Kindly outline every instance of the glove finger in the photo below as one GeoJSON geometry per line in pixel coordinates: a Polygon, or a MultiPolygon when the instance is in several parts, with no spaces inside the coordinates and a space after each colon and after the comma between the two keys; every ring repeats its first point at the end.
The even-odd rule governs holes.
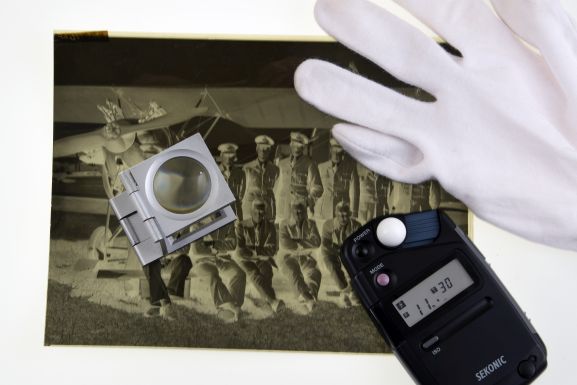
{"type": "Polygon", "coordinates": [[[504,50],[499,47],[507,46],[506,51],[511,49],[510,45],[503,44],[504,40],[508,40],[516,47],[518,43],[503,24],[482,0],[438,0],[434,1],[420,0],[393,0],[455,47],[463,54],[465,60],[471,59],[472,63],[480,57],[486,57],[488,52],[500,52],[504,50]]]}
{"type": "Polygon", "coordinates": [[[538,49],[561,86],[573,96],[577,93],[577,78],[574,73],[577,66],[577,29],[569,16],[563,9],[558,0],[491,0],[496,11],[509,28],[521,38],[538,49]]]}
{"type": "Polygon", "coordinates": [[[364,0],[318,0],[315,7],[315,17],[320,26],[329,34],[346,46],[364,56],[383,68],[402,81],[422,88],[434,94],[436,90],[446,84],[439,79],[447,79],[446,72],[456,71],[456,64],[444,50],[432,39],[424,34],[416,28],[376,5],[364,0]],[[431,72],[438,75],[431,77],[431,72]]]}
{"type": "Polygon", "coordinates": [[[418,133],[414,131],[413,127],[423,126],[433,114],[434,104],[419,101],[400,94],[375,82],[332,64],[320,60],[309,59],[302,63],[295,72],[295,88],[300,97],[320,110],[328,114],[343,120],[373,129],[385,132],[409,141],[418,141],[418,133]]]}
{"type": "Polygon", "coordinates": [[[332,130],[332,135],[353,158],[375,172],[395,180],[407,183],[419,183],[433,177],[428,169],[423,152],[412,144],[400,138],[362,127],[345,123],[341,123],[334,126],[332,130]]]}

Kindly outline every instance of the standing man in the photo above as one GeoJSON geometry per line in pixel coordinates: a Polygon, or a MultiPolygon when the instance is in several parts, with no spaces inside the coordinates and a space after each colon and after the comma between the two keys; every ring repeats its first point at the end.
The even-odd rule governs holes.
{"type": "Polygon", "coordinates": [[[266,207],[265,218],[271,222],[275,222],[276,212],[276,204],[273,190],[278,180],[279,174],[279,169],[270,159],[274,144],[274,140],[266,135],[260,135],[255,138],[257,159],[245,164],[243,170],[245,174],[246,188],[242,201],[242,211],[247,214],[251,212],[252,202],[256,197],[260,197],[265,201],[266,207]]]}
{"type": "Polygon", "coordinates": [[[323,192],[314,209],[316,218],[320,220],[325,220],[334,218],[336,205],[340,202],[348,202],[352,209],[352,216],[357,218],[359,203],[359,179],[356,164],[350,157],[347,157],[341,145],[333,137],[329,141],[329,160],[318,165],[323,188],[323,192]]]}
{"type": "Polygon", "coordinates": [[[216,230],[203,238],[191,244],[190,254],[195,262],[193,270],[196,276],[207,277],[209,282],[211,296],[217,311],[217,317],[228,324],[239,320],[245,293],[246,276],[244,272],[231,257],[236,248],[236,239],[233,225],[229,224],[216,230]]]}
{"type": "Polygon", "coordinates": [[[437,200],[436,195],[437,195],[434,191],[433,181],[426,181],[421,183],[412,185],[411,198],[411,212],[420,211],[424,211],[432,209],[433,205],[435,205],[434,201],[437,200]]]}
{"type": "Polygon", "coordinates": [[[243,216],[242,207],[239,200],[244,196],[246,185],[244,172],[236,165],[238,145],[232,143],[222,143],[217,148],[220,153],[220,159],[219,168],[235,197],[235,201],[231,205],[239,220],[242,220],[243,216]]]}
{"type": "Polygon", "coordinates": [[[321,242],[320,236],[315,221],[307,218],[307,212],[306,201],[302,199],[297,199],[291,203],[292,214],[290,220],[285,220],[280,223],[280,250],[278,256],[279,269],[288,279],[299,300],[305,307],[308,313],[312,312],[315,303],[318,297],[318,293],[321,279],[321,273],[313,256],[313,252],[320,246],[321,242]]]}
{"type": "Polygon", "coordinates": [[[389,213],[388,198],[390,188],[392,181],[388,178],[377,174],[359,163],[357,165],[357,171],[359,175],[360,192],[359,197],[359,209],[357,218],[360,223],[363,224],[380,215],[385,215],[389,213]]]}
{"type": "Polygon", "coordinates": [[[279,163],[279,169],[280,173],[278,187],[275,192],[277,207],[277,221],[285,220],[290,218],[290,202],[297,198],[306,199],[309,210],[313,210],[316,202],[323,193],[323,187],[319,173],[317,164],[310,157],[304,153],[306,147],[309,143],[308,137],[301,133],[293,131],[290,135],[290,148],[291,154],[288,158],[282,159],[279,163]]]}
{"type": "Polygon", "coordinates": [[[266,205],[262,198],[255,198],[252,203],[251,214],[251,218],[236,222],[235,230],[237,243],[236,256],[240,266],[245,272],[248,278],[259,294],[270,306],[273,312],[276,313],[284,308],[284,301],[276,299],[276,294],[272,286],[273,266],[276,266],[273,259],[278,249],[275,225],[264,218],[266,214],[266,205]]]}
{"type": "Polygon", "coordinates": [[[391,184],[391,188],[389,192],[388,199],[390,206],[390,214],[403,213],[407,213],[411,212],[412,190],[412,185],[410,184],[397,181],[393,181],[391,184]]]}
{"type": "Polygon", "coordinates": [[[337,304],[342,307],[346,307],[359,304],[358,300],[354,295],[344,271],[339,255],[341,246],[348,236],[361,226],[359,222],[351,218],[351,211],[348,203],[344,202],[339,202],[336,207],[336,211],[335,218],[327,220],[324,224],[322,229],[321,252],[322,259],[327,269],[329,274],[335,282],[339,291],[339,299],[337,304]]]}
{"type": "Polygon", "coordinates": [[[411,184],[395,181],[393,181],[389,190],[388,199],[391,214],[398,213],[405,213],[428,210],[435,206],[435,201],[438,200],[436,191],[432,181],[427,181],[417,184],[411,184]]]}

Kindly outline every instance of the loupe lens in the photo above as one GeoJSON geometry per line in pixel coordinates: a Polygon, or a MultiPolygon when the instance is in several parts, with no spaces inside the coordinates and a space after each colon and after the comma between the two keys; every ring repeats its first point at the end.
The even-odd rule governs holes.
{"type": "Polygon", "coordinates": [[[186,157],[175,157],[165,162],[157,171],[153,181],[153,192],[159,204],[168,211],[179,214],[185,214],[193,212],[201,207],[208,200],[211,190],[211,182],[209,174],[206,168],[198,161],[192,158],[186,157]]]}

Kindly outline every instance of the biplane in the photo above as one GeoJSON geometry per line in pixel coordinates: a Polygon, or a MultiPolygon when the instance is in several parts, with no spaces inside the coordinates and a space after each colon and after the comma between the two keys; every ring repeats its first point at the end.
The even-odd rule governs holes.
{"type": "MultiPolygon", "coordinates": [[[[123,189],[118,177],[121,171],[130,167],[195,133],[200,132],[210,148],[216,148],[218,140],[234,141],[246,144],[248,156],[253,157],[255,130],[275,128],[281,130],[314,130],[313,136],[328,136],[328,129],[337,121],[301,101],[293,88],[159,88],[87,86],[56,86],[54,93],[54,115],[55,137],[53,150],[54,162],[54,179],[52,203],[53,217],[62,212],[105,215],[105,222],[92,230],[85,256],[78,264],[77,269],[88,269],[98,265],[99,274],[122,265],[137,269],[138,263],[127,257],[130,251],[120,225],[111,230],[116,219],[107,201],[123,189]],[[227,127],[226,135],[212,138],[211,134],[220,126],[227,127]],[[82,193],[82,186],[93,183],[89,194],[82,193]],[[100,178],[101,187],[95,186],[100,178]]],[[[281,145],[276,151],[289,151],[281,145]]]]}

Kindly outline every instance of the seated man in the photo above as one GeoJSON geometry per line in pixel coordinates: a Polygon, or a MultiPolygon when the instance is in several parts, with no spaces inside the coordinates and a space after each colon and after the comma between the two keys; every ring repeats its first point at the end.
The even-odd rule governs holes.
{"type": "Polygon", "coordinates": [[[339,202],[335,209],[335,218],[327,220],[324,224],[322,229],[321,252],[322,259],[328,271],[328,273],[334,280],[340,292],[339,300],[337,304],[341,307],[347,307],[360,304],[348,282],[339,255],[341,246],[348,236],[361,226],[359,222],[351,218],[351,211],[348,203],[344,202],[339,202]]]}
{"type": "Polygon", "coordinates": [[[253,200],[251,211],[251,218],[236,222],[235,230],[237,243],[236,257],[240,266],[246,273],[248,278],[259,294],[270,306],[273,312],[277,312],[284,308],[284,301],[276,299],[276,294],[272,286],[273,266],[276,266],[272,258],[278,250],[275,226],[266,219],[266,205],[263,199],[259,197],[253,200]]]}
{"type": "Polygon", "coordinates": [[[223,321],[229,323],[238,321],[241,313],[241,307],[244,301],[246,278],[244,271],[232,259],[232,255],[236,247],[236,240],[234,230],[234,226],[231,224],[220,228],[201,239],[191,244],[190,254],[195,262],[193,272],[197,277],[208,277],[211,296],[217,311],[217,317],[223,321]]]}
{"type": "Polygon", "coordinates": [[[313,252],[319,247],[321,242],[319,233],[315,221],[306,217],[307,211],[306,201],[303,199],[297,199],[291,203],[291,218],[280,223],[280,250],[277,259],[280,271],[286,275],[300,302],[304,304],[307,312],[311,312],[317,299],[321,278],[321,273],[313,256],[313,252]]]}

